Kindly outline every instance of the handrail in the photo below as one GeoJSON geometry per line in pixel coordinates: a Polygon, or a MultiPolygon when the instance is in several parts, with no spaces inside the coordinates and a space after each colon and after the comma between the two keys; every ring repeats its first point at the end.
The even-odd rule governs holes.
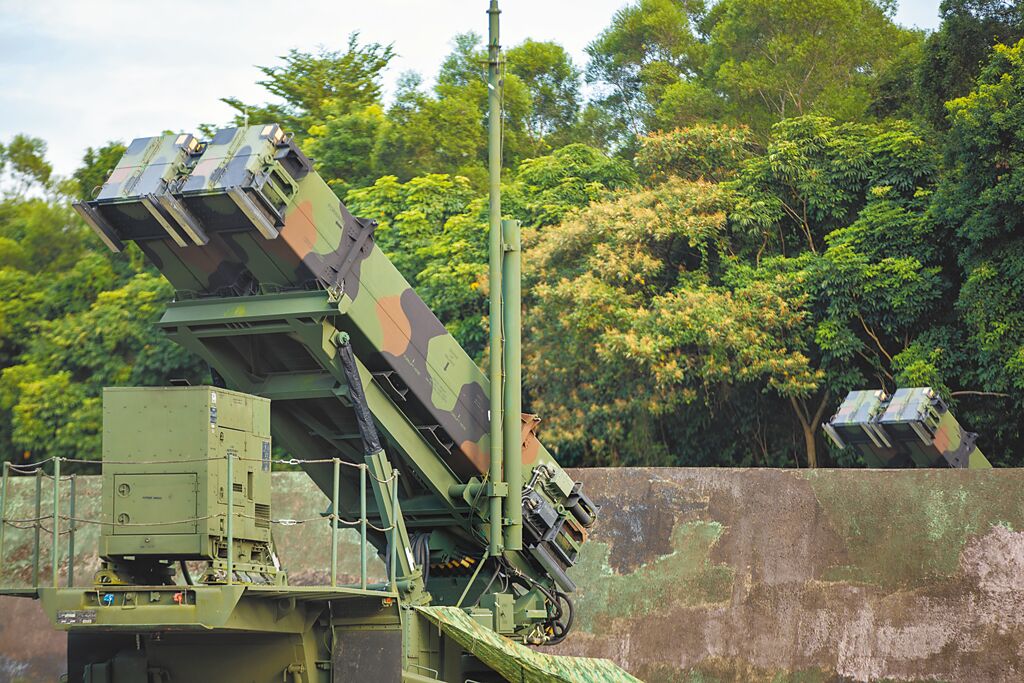
{"type": "Polygon", "coordinates": [[[9,461],[4,461],[2,469],[2,483],[0,483],[0,576],[5,565],[3,561],[4,551],[6,525],[6,509],[8,498],[8,484],[10,465],[9,461]]]}
{"type": "MultiPolygon", "coordinates": [[[[39,588],[42,568],[42,532],[50,534],[52,539],[50,551],[52,582],[54,589],[60,586],[61,557],[60,536],[67,534],[67,556],[66,587],[73,588],[77,530],[84,525],[110,527],[174,525],[219,517],[224,518],[228,546],[227,583],[231,586],[235,581],[233,574],[234,516],[255,518],[244,513],[233,513],[233,460],[263,460],[229,454],[206,460],[227,459],[227,512],[188,519],[145,523],[109,521],[79,516],[77,501],[77,474],[61,476],[61,463],[76,463],[102,466],[105,462],[55,456],[21,465],[4,460],[0,474],[0,577],[4,566],[7,527],[32,530],[32,588],[39,588]],[[35,517],[23,519],[11,518],[8,514],[11,496],[10,481],[12,473],[33,476],[35,480],[34,493],[35,517]],[[43,515],[43,492],[42,481],[44,477],[52,481],[52,512],[43,515]],[[67,514],[61,509],[61,481],[69,481],[67,514]],[[52,461],[53,475],[45,472],[42,467],[52,461]],[[48,528],[42,523],[52,520],[52,527],[48,528]]],[[[366,463],[353,463],[337,458],[308,460],[291,458],[270,461],[280,464],[332,463],[334,479],[331,513],[308,519],[271,519],[270,523],[291,527],[329,517],[331,539],[330,587],[338,587],[338,534],[342,526],[359,528],[359,589],[374,590],[378,585],[381,592],[391,594],[397,590],[399,532],[396,519],[386,526],[379,526],[369,521],[367,488],[370,478],[383,485],[390,496],[391,510],[398,510],[399,472],[394,468],[388,477],[376,476],[366,463]],[[368,532],[370,528],[388,536],[389,553],[386,562],[387,581],[381,584],[370,584],[368,578],[368,532]],[[340,469],[343,465],[359,469],[359,517],[352,521],[342,519],[340,513],[340,469]]],[[[109,464],[119,464],[114,461],[105,461],[109,464]]]]}

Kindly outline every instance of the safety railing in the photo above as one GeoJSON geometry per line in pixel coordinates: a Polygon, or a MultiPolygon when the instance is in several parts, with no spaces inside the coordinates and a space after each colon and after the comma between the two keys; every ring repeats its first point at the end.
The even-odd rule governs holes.
{"type": "MultiPolygon", "coordinates": [[[[0,479],[0,586],[5,585],[7,529],[31,530],[32,534],[31,588],[39,588],[43,561],[41,549],[43,532],[51,536],[51,586],[60,588],[60,570],[64,563],[60,542],[62,535],[67,537],[66,586],[73,587],[75,578],[76,533],[83,524],[103,527],[152,526],[197,522],[213,518],[224,518],[225,540],[227,546],[226,581],[229,585],[237,583],[234,575],[235,517],[256,518],[243,513],[227,514],[234,509],[234,461],[264,461],[260,459],[229,455],[205,460],[226,459],[225,513],[210,516],[152,523],[134,523],[91,519],[78,516],[78,474],[61,475],[62,463],[73,463],[83,466],[102,466],[105,462],[58,457],[22,464],[3,461],[0,479]],[[29,478],[35,479],[32,517],[12,518],[7,515],[11,497],[10,480],[29,478]],[[52,509],[44,514],[44,480],[50,480],[52,509]],[[62,482],[67,482],[67,513],[61,509],[62,482]],[[51,474],[43,468],[51,462],[51,474]]],[[[306,519],[270,519],[270,524],[289,527],[327,519],[330,526],[330,587],[338,587],[339,534],[342,527],[359,528],[359,588],[363,590],[377,589],[368,579],[369,529],[386,534],[388,549],[386,561],[387,583],[378,589],[393,594],[397,587],[398,507],[399,472],[394,469],[387,478],[378,477],[366,463],[352,463],[338,458],[307,460],[291,458],[271,460],[271,464],[293,465],[312,464],[330,464],[334,470],[330,512],[306,519]],[[359,516],[347,521],[339,514],[341,467],[357,468],[359,478],[359,516]],[[390,496],[392,524],[377,527],[369,518],[367,489],[370,477],[385,487],[390,496]]],[[[107,460],[105,464],[140,464],[136,462],[118,462],[107,460]]]]}
{"type": "MultiPolygon", "coordinates": [[[[76,534],[77,475],[62,476],[60,460],[53,458],[41,462],[19,465],[4,461],[0,478],[0,581],[7,566],[5,554],[8,528],[31,529],[33,533],[32,550],[32,588],[40,587],[42,532],[51,534],[52,585],[58,588],[60,571],[60,537],[66,534],[68,557],[74,558],[76,534]],[[6,512],[9,504],[11,471],[20,475],[31,476],[35,479],[34,516],[30,518],[9,519],[6,512]],[[67,528],[63,531],[59,530],[60,510],[60,481],[69,481],[69,505],[67,519],[67,528]],[[43,515],[43,479],[52,480],[52,511],[43,515]],[[46,473],[42,466],[52,461],[52,474],[46,473]],[[50,519],[52,528],[47,528],[43,523],[50,519]]],[[[74,582],[74,562],[68,562],[67,585],[72,586],[74,582]]]]}

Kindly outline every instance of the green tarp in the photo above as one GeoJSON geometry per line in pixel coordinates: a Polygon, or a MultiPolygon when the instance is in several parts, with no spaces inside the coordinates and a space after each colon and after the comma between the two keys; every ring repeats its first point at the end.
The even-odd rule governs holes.
{"type": "Polygon", "coordinates": [[[607,659],[602,659],[549,655],[537,652],[498,634],[477,622],[461,609],[453,607],[418,607],[419,611],[462,647],[512,683],[642,683],[607,659]]]}

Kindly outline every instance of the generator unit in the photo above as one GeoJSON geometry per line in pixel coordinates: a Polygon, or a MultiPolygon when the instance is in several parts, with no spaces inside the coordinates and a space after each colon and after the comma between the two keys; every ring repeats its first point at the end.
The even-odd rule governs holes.
{"type": "Polygon", "coordinates": [[[156,388],[107,388],[103,396],[103,463],[102,488],[104,519],[99,551],[107,566],[103,576],[113,584],[133,578],[158,578],[177,569],[173,562],[205,561],[204,583],[217,583],[226,579],[229,530],[233,538],[233,570],[237,577],[256,583],[277,583],[279,579],[271,542],[271,462],[270,399],[215,387],[201,386],[156,388]]]}

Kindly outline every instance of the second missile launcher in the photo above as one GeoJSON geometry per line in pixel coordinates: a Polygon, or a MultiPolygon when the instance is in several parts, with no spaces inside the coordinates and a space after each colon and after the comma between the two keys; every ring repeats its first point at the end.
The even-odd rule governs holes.
{"type": "Polygon", "coordinates": [[[930,387],[897,389],[891,396],[882,390],[850,391],[835,415],[823,427],[826,434],[839,448],[854,447],[862,456],[869,467],[929,467],[982,468],[991,466],[976,445],[977,434],[963,429],[940,396],[930,387]]]}

